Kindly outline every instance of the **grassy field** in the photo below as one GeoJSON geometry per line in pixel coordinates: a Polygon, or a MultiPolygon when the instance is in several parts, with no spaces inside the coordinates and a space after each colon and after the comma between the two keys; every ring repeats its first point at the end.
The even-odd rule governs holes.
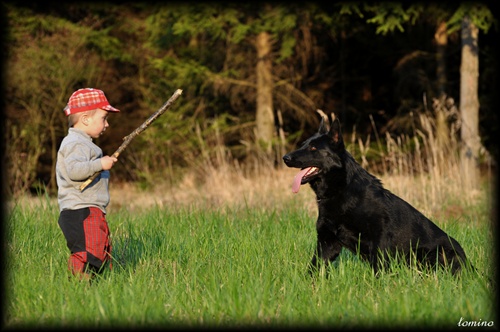
{"type": "MultiPolygon", "coordinates": [[[[461,172],[456,128],[443,115],[434,118],[420,115],[421,130],[413,136],[386,137],[384,146],[378,138],[375,145],[351,135],[349,148],[363,166],[380,177],[385,187],[410,203],[459,241],[477,271],[465,271],[457,278],[440,269],[426,272],[399,265],[375,278],[370,266],[352,253],[342,252],[336,263],[312,277],[305,272],[316,244],[315,222],[317,211],[314,195],[308,185],[303,187],[298,195],[292,194],[291,183],[297,171],[257,161],[245,167],[221,156],[216,164],[202,158],[188,172],[177,175],[175,181],[165,181],[164,176],[152,174],[154,186],[130,185],[111,182],[111,203],[108,207],[108,217],[113,243],[113,268],[91,285],[70,279],[66,268],[69,251],[57,223],[58,207],[54,197],[26,197],[7,202],[8,213],[5,225],[4,254],[3,328],[206,328],[211,327],[342,328],[432,328],[453,329],[475,324],[497,327],[496,314],[497,305],[495,243],[497,239],[494,225],[496,209],[492,184],[496,183],[494,169],[485,164],[481,189],[467,187],[461,172]]],[[[225,151],[223,145],[213,151],[225,151]]]]}
{"type": "MultiPolygon", "coordinates": [[[[4,267],[4,328],[205,328],[209,327],[350,328],[456,328],[461,321],[499,324],[495,319],[496,291],[486,278],[494,279],[494,232],[486,202],[478,204],[456,217],[449,213],[435,222],[461,243],[478,272],[464,271],[458,279],[441,270],[424,273],[415,269],[399,266],[375,278],[368,264],[350,252],[343,252],[335,265],[311,278],[305,271],[315,246],[315,210],[296,200],[288,200],[281,204],[265,204],[253,206],[243,204],[167,205],[155,204],[144,210],[132,210],[115,204],[108,216],[113,242],[113,268],[91,285],[69,279],[66,267],[69,252],[57,223],[58,213],[57,202],[40,196],[36,204],[12,206],[7,221],[5,243],[7,261],[4,267]]],[[[301,196],[310,199],[308,189],[303,189],[301,196]]],[[[111,199],[124,201],[115,193],[111,199]]]]}

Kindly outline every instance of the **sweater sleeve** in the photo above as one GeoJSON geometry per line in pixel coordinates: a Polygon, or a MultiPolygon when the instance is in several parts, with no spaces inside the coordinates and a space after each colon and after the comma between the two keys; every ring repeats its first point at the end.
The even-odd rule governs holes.
{"type": "Polygon", "coordinates": [[[84,181],[95,173],[102,170],[102,165],[98,153],[85,144],[76,144],[72,145],[68,145],[66,150],[61,152],[65,155],[65,160],[68,177],[73,181],[84,181]]]}

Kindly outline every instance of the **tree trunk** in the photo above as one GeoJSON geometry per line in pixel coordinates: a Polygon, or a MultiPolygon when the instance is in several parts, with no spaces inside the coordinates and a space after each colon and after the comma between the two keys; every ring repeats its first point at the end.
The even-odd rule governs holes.
{"type": "Polygon", "coordinates": [[[257,35],[255,44],[257,53],[256,78],[257,76],[256,125],[256,139],[258,144],[263,147],[264,151],[269,154],[272,150],[272,142],[275,132],[275,122],[273,108],[273,98],[272,96],[273,84],[271,71],[272,65],[270,57],[271,45],[269,32],[262,32],[257,35]]]}
{"type": "Polygon", "coordinates": [[[437,80],[437,86],[439,96],[446,94],[447,77],[446,72],[446,57],[447,39],[446,23],[447,22],[443,21],[438,24],[434,38],[436,42],[436,54],[437,68],[436,72],[437,80]]]}
{"type": "Polygon", "coordinates": [[[465,16],[462,22],[462,29],[461,33],[462,45],[460,76],[460,110],[462,123],[461,124],[461,139],[462,143],[461,158],[461,167],[462,177],[467,189],[479,189],[479,177],[478,158],[481,145],[479,133],[478,116],[479,111],[478,90],[478,66],[478,28],[470,21],[469,17],[465,16]]]}

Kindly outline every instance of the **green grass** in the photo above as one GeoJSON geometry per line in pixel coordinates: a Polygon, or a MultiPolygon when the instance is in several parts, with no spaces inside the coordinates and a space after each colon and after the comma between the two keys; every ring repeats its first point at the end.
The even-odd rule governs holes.
{"type": "Polygon", "coordinates": [[[317,275],[312,278],[305,272],[315,246],[315,217],[291,204],[272,210],[240,207],[211,209],[195,208],[153,208],[145,212],[131,213],[124,209],[108,214],[113,243],[113,268],[91,285],[69,279],[66,266],[69,253],[63,236],[57,224],[57,204],[42,200],[39,208],[14,207],[7,220],[5,249],[8,256],[5,268],[4,328],[54,327],[77,328],[218,327],[308,327],[357,328],[383,327],[392,328],[432,327],[455,328],[460,319],[471,321],[494,321],[495,292],[482,273],[493,279],[494,269],[493,249],[494,237],[488,211],[475,212],[480,218],[464,216],[458,220],[441,220],[438,224],[459,241],[479,272],[464,271],[458,279],[441,270],[423,274],[413,269],[399,266],[374,278],[371,267],[352,253],[343,252],[335,264],[317,275]]]}

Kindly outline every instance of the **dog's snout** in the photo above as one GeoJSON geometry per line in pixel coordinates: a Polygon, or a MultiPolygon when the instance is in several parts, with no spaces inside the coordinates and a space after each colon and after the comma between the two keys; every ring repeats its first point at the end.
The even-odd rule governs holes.
{"type": "Polygon", "coordinates": [[[291,156],[288,154],[287,154],[283,156],[283,161],[286,163],[291,161],[291,156]]]}

